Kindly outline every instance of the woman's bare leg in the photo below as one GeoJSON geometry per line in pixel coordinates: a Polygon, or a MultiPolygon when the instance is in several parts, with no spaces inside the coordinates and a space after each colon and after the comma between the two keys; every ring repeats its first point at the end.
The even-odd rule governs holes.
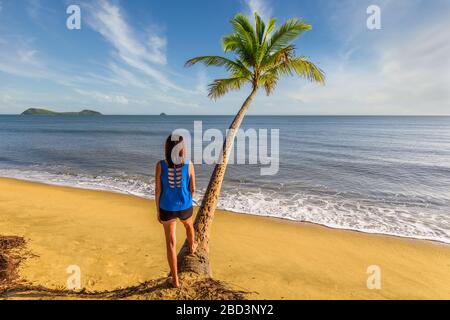
{"type": "Polygon", "coordinates": [[[195,233],[193,225],[193,220],[191,216],[189,219],[183,220],[182,221],[183,224],[186,229],[186,234],[187,238],[190,248],[190,253],[193,254],[195,253],[197,246],[197,244],[195,240],[195,233]]]}
{"type": "Polygon", "coordinates": [[[172,284],[175,288],[179,288],[179,282],[177,270],[177,266],[176,243],[176,220],[170,220],[172,221],[163,222],[166,240],[167,256],[168,261],[172,277],[172,284]]]}

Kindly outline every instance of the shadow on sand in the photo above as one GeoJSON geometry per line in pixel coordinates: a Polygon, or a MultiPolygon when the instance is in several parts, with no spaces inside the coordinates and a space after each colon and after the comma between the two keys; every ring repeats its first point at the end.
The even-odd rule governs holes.
{"type": "Polygon", "coordinates": [[[243,300],[248,292],[231,289],[226,283],[211,278],[201,277],[192,273],[186,273],[180,274],[180,278],[182,286],[176,289],[172,288],[170,283],[169,278],[161,278],[147,281],[138,285],[125,288],[121,288],[109,291],[95,292],[89,292],[84,290],[78,291],[73,291],[62,289],[52,289],[37,285],[30,284],[25,281],[20,279],[17,270],[21,262],[32,254],[25,252],[25,246],[26,242],[22,237],[8,236],[10,237],[0,236],[0,299],[90,299],[97,300],[126,299],[173,300],[243,300]]]}

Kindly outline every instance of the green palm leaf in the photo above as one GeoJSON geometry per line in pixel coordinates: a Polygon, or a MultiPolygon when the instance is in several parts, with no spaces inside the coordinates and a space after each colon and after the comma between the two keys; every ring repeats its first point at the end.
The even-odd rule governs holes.
{"type": "Polygon", "coordinates": [[[221,39],[224,51],[235,55],[234,59],[218,56],[202,56],[191,59],[186,62],[186,66],[191,66],[197,63],[201,63],[207,66],[223,67],[229,72],[229,77],[215,80],[209,87],[209,98],[218,99],[231,90],[239,90],[245,83],[249,83],[255,90],[262,86],[269,96],[274,90],[281,77],[297,75],[310,81],[323,84],[325,80],[325,73],[312,62],[303,56],[296,56],[293,41],[300,37],[304,32],[311,30],[311,26],[301,19],[295,18],[288,20],[276,30],[276,19],[270,19],[266,25],[259,15],[255,11],[254,16],[254,26],[246,16],[240,13],[236,14],[230,21],[234,31],[221,39]]]}
{"type": "Polygon", "coordinates": [[[325,75],[323,71],[313,63],[304,57],[297,57],[290,60],[289,64],[295,71],[298,75],[303,77],[307,79],[312,82],[325,83],[325,75]]]}
{"type": "Polygon", "coordinates": [[[268,54],[275,52],[291,44],[291,42],[300,37],[303,33],[312,29],[311,25],[308,24],[302,20],[295,18],[289,20],[285,23],[277,30],[273,34],[270,39],[268,46],[268,54]]]}
{"type": "Polygon", "coordinates": [[[235,74],[242,74],[243,76],[251,78],[252,73],[250,72],[240,60],[233,61],[224,57],[218,56],[201,56],[188,60],[185,64],[185,66],[188,67],[192,66],[198,63],[202,63],[207,66],[225,67],[227,71],[229,71],[235,74]]]}
{"type": "Polygon", "coordinates": [[[256,33],[259,46],[260,44],[262,46],[265,33],[265,28],[266,28],[265,24],[262,20],[260,16],[255,12],[254,14],[255,20],[256,33]]]}
{"type": "Polygon", "coordinates": [[[240,90],[240,89],[244,83],[248,81],[246,78],[240,77],[234,77],[236,78],[231,78],[217,79],[211,84],[209,86],[209,90],[208,88],[209,93],[208,96],[213,99],[216,100],[224,95],[228,92],[232,90],[240,90]]]}

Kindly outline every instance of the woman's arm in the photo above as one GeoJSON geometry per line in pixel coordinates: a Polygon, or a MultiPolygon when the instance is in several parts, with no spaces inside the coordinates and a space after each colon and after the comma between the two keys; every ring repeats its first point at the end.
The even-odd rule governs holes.
{"type": "Polygon", "coordinates": [[[160,162],[158,162],[155,169],[155,202],[156,206],[157,218],[160,223],[162,223],[160,217],[160,209],[159,203],[160,205],[161,186],[161,169],[160,162]]]}
{"type": "Polygon", "coordinates": [[[195,174],[195,170],[194,166],[192,162],[189,163],[189,167],[190,185],[190,189],[193,198],[195,197],[196,185],[195,174]]]}

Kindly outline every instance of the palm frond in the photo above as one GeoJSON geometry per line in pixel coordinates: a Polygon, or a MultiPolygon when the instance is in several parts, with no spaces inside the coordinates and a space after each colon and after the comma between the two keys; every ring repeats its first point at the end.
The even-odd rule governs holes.
{"type": "Polygon", "coordinates": [[[290,60],[289,64],[295,71],[298,75],[303,77],[312,82],[317,82],[323,84],[325,83],[325,73],[317,66],[306,58],[304,57],[297,57],[290,60]]]}
{"type": "Polygon", "coordinates": [[[275,29],[276,25],[276,18],[271,18],[268,23],[267,25],[265,34],[263,40],[263,44],[265,45],[273,30],[275,29]]]}
{"type": "MultiPolygon", "coordinates": [[[[268,50],[267,40],[270,36],[276,25],[276,20],[275,18],[271,18],[267,26],[264,31],[262,31],[263,35],[259,45],[256,51],[256,64],[259,68],[260,67],[265,56],[268,50]]],[[[255,16],[256,21],[255,22],[256,26],[258,24],[257,20],[259,17],[259,15],[257,19],[255,16]]]]}
{"type": "Polygon", "coordinates": [[[237,13],[234,18],[230,21],[232,25],[236,35],[240,38],[239,46],[235,50],[236,52],[244,63],[249,66],[255,66],[256,58],[255,54],[258,49],[258,42],[257,35],[255,29],[252,24],[246,16],[240,13],[237,13]]]}
{"type": "Polygon", "coordinates": [[[273,92],[276,87],[277,84],[279,79],[277,72],[266,72],[265,74],[261,76],[260,81],[260,86],[261,84],[264,88],[267,95],[268,96],[273,92]]]}
{"type": "Polygon", "coordinates": [[[231,90],[239,90],[244,83],[248,83],[255,89],[262,87],[269,96],[275,89],[280,77],[298,75],[312,82],[325,83],[325,74],[320,68],[303,56],[296,56],[293,41],[306,31],[311,30],[311,25],[298,18],[290,19],[276,30],[276,19],[272,18],[266,24],[255,11],[253,25],[247,17],[240,13],[236,14],[230,21],[234,30],[231,34],[225,35],[222,39],[223,51],[234,54],[234,59],[230,59],[220,56],[202,56],[188,60],[185,65],[189,67],[197,63],[201,63],[207,66],[224,67],[228,72],[228,78],[218,79],[209,85],[209,98],[218,99],[231,90]]]}
{"type": "Polygon", "coordinates": [[[304,32],[312,29],[311,25],[308,24],[302,20],[297,18],[293,18],[284,23],[280,28],[273,33],[269,41],[268,47],[267,54],[270,54],[279,50],[284,47],[289,45],[293,41],[299,37],[304,32]]]}
{"type": "Polygon", "coordinates": [[[242,44],[241,39],[239,35],[235,33],[233,33],[223,36],[222,40],[222,44],[224,51],[225,52],[229,52],[237,50],[242,44]]]}
{"type": "Polygon", "coordinates": [[[255,30],[252,24],[246,16],[241,13],[237,13],[230,21],[233,26],[233,27],[237,33],[243,36],[249,36],[249,38],[252,42],[256,42],[256,38],[257,39],[255,30]]]}
{"type": "Polygon", "coordinates": [[[276,74],[278,77],[285,76],[292,76],[296,74],[312,82],[317,82],[323,84],[325,81],[325,75],[323,71],[313,63],[304,57],[293,57],[286,60],[280,61],[267,70],[262,74],[261,79],[271,76],[272,74],[276,74]]]}
{"type": "Polygon", "coordinates": [[[212,84],[209,85],[209,90],[208,88],[209,93],[208,96],[212,99],[216,100],[224,95],[228,92],[232,90],[240,90],[243,84],[249,81],[247,78],[241,77],[233,77],[235,78],[230,78],[218,79],[214,80],[212,84]]]}
{"type": "Polygon", "coordinates": [[[254,59],[253,48],[253,44],[246,38],[242,38],[238,33],[233,33],[223,37],[222,40],[223,48],[225,52],[234,52],[239,58],[244,65],[249,68],[253,66],[254,59]]]}
{"type": "Polygon", "coordinates": [[[287,63],[295,54],[295,46],[293,45],[289,45],[280,49],[276,52],[270,55],[266,55],[263,65],[261,66],[262,70],[267,70],[279,65],[281,63],[287,63]]]}
{"type": "Polygon", "coordinates": [[[257,35],[258,44],[261,45],[263,44],[263,41],[265,33],[265,29],[266,27],[264,22],[259,15],[258,15],[256,11],[254,14],[255,20],[256,35],[257,35]]]}
{"type": "Polygon", "coordinates": [[[252,73],[247,69],[243,63],[239,60],[234,61],[224,57],[218,56],[199,56],[201,57],[196,57],[189,60],[185,63],[185,66],[188,67],[192,66],[198,63],[202,63],[207,66],[225,67],[227,71],[238,74],[242,74],[243,76],[251,78],[252,73]]]}

